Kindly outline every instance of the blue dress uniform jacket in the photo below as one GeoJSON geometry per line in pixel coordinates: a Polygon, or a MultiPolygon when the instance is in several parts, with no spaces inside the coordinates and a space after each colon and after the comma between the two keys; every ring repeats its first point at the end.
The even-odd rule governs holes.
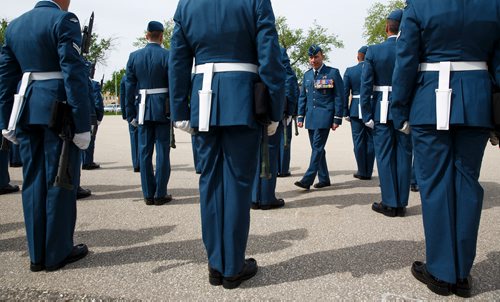
{"type": "Polygon", "coordinates": [[[88,71],[80,54],[81,37],[79,21],[74,14],[60,10],[56,4],[48,1],[41,1],[36,4],[35,8],[12,21],[7,28],[4,47],[0,61],[0,128],[6,128],[18,84],[24,72],[45,72],[62,71],[64,80],[56,80],[34,81],[28,86],[25,105],[16,130],[23,164],[23,204],[29,251],[31,262],[48,266],[57,265],[67,257],[73,248],[73,235],[76,217],[76,187],[79,182],[80,153],[75,145],[70,144],[69,159],[69,168],[73,178],[74,191],[53,186],[57,170],[62,143],[58,135],[47,127],[51,114],[52,105],[56,100],[67,101],[72,110],[72,116],[76,133],[89,132],[90,128],[89,106],[87,85],[88,71]]]}
{"type": "MultiPolygon", "coordinates": [[[[171,171],[169,158],[170,150],[170,123],[167,114],[168,93],[147,94],[144,120],[144,125],[139,125],[138,130],[141,182],[144,198],[163,198],[167,196],[167,186],[171,171]],[[156,171],[153,170],[152,159],[155,144],[156,146],[156,171]]],[[[168,88],[168,66],[169,52],[156,43],[148,43],[144,48],[131,53],[127,64],[126,77],[127,120],[138,119],[136,107],[136,92],[139,92],[138,104],[141,100],[140,89],[168,88]]]]}
{"type": "Polygon", "coordinates": [[[343,116],[344,98],[344,93],[343,82],[338,69],[323,65],[320,69],[315,79],[313,69],[308,70],[304,75],[303,82],[299,98],[298,107],[298,116],[305,116],[305,125],[306,129],[330,129],[334,123],[341,125],[343,116]],[[334,88],[330,89],[316,89],[314,86],[316,80],[331,79],[334,81],[334,88]]]}
{"type": "Polygon", "coordinates": [[[354,148],[354,153],[357,164],[357,170],[356,174],[365,177],[371,177],[373,172],[375,156],[372,133],[370,129],[364,125],[363,120],[359,118],[360,89],[361,83],[361,77],[363,62],[360,62],[355,66],[347,68],[344,74],[343,80],[344,82],[344,92],[345,96],[344,101],[344,116],[350,117],[352,137],[354,148]],[[358,97],[353,97],[350,104],[348,103],[350,94],[358,97]]]}
{"type": "MultiPolygon", "coordinates": [[[[282,62],[285,68],[287,74],[286,79],[285,91],[286,95],[286,105],[285,116],[297,116],[297,109],[298,97],[300,92],[296,75],[290,64],[290,60],[286,52],[286,48],[281,48],[282,56],[282,62]]],[[[293,134],[292,129],[292,123],[285,125],[287,133],[287,138],[284,134],[279,136],[280,141],[279,146],[278,171],[276,172],[280,175],[287,175],[290,171],[291,142],[293,134]],[[287,141],[288,148],[285,148],[285,138],[287,141]]]]}
{"type": "MultiPolygon", "coordinates": [[[[403,133],[394,128],[390,112],[388,115],[386,124],[380,123],[380,104],[382,100],[382,92],[374,91],[374,86],[392,86],[392,76],[395,63],[395,58],[396,36],[388,38],[385,42],[369,47],[365,59],[363,66],[361,82],[361,102],[363,122],[367,122],[372,119],[376,122],[373,131],[373,139],[381,190],[382,200],[382,204],[392,207],[402,208],[407,206],[409,196],[411,175],[412,155],[411,140],[410,136],[403,133]]],[[[389,103],[393,94],[389,93],[389,103]]]]}
{"type": "Polygon", "coordinates": [[[500,77],[500,1],[479,0],[469,1],[450,1],[412,0],[404,10],[400,36],[397,43],[397,59],[393,79],[393,103],[391,109],[396,127],[401,128],[404,122],[410,120],[415,156],[415,172],[421,195],[426,247],[426,268],[433,276],[450,283],[468,277],[475,257],[477,237],[483,198],[483,190],[478,180],[483,156],[488,137],[488,128],[492,127],[491,108],[491,95],[494,79],[498,88],[500,77]],[[420,63],[447,62],[487,62],[489,70],[463,71],[451,71],[449,86],[452,90],[450,122],[450,130],[436,130],[436,99],[435,90],[438,86],[438,72],[418,72],[420,63]]]}
{"type": "Polygon", "coordinates": [[[273,11],[269,0],[244,0],[240,1],[224,0],[180,0],[174,17],[175,25],[171,42],[171,52],[169,68],[171,114],[174,121],[190,120],[193,127],[198,127],[199,105],[198,91],[202,88],[203,74],[196,74],[191,81],[191,72],[194,57],[197,65],[207,63],[250,63],[258,66],[258,74],[247,72],[226,72],[214,73],[212,83],[212,102],[209,132],[198,132],[195,137],[198,156],[198,164],[201,170],[200,183],[200,198],[203,241],[207,251],[209,266],[227,276],[233,276],[239,273],[243,267],[250,220],[249,214],[251,203],[253,182],[256,171],[261,132],[254,117],[254,84],[260,80],[268,87],[271,98],[271,107],[270,118],[274,121],[280,121],[283,117],[285,78],[285,72],[282,64],[273,11]]]}
{"type": "MultiPolygon", "coordinates": [[[[132,165],[135,170],[139,169],[140,165],[139,153],[138,146],[138,128],[128,123],[129,134],[130,138],[131,155],[132,161],[132,165]]],[[[127,121],[126,88],[126,75],[124,75],[120,82],[120,104],[122,112],[122,118],[127,121]]]]}

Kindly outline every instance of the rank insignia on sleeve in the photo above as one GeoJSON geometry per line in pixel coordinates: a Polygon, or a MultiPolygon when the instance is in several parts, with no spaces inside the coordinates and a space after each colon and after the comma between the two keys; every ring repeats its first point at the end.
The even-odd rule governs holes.
{"type": "Polygon", "coordinates": [[[77,18],[73,18],[69,19],[69,20],[74,23],[78,23],[79,22],[77,18]]]}
{"type": "Polygon", "coordinates": [[[81,54],[81,49],[74,41],[72,44],[73,48],[77,51],[80,56],[81,54]]]}

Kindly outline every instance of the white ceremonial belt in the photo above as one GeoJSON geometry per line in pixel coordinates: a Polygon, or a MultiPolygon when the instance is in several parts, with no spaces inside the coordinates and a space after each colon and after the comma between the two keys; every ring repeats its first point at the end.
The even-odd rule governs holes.
{"type": "Polygon", "coordinates": [[[48,80],[63,79],[63,75],[62,72],[25,72],[23,75],[18,93],[14,95],[14,101],[11,113],[7,130],[12,132],[15,131],[20,114],[24,105],[25,97],[26,92],[29,85],[32,81],[43,81],[48,80]]]}
{"type": "Polygon", "coordinates": [[[387,123],[387,119],[389,106],[389,92],[392,92],[392,86],[373,86],[373,90],[377,92],[382,92],[382,98],[380,106],[380,122],[381,124],[385,124],[387,123]]]}
{"type": "Polygon", "coordinates": [[[198,91],[199,97],[199,132],[208,132],[209,130],[212,96],[212,81],[214,73],[229,72],[241,72],[258,73],[258,66],[250,63],[207,63],[195,66],[194,71],[195,74],[203,74],[203,80],[202,89],[198,91]]]}
{"type": "Polygon", "coordinates": [[[450,89],[450,72],[489,70],[488,69],[487,63],[482,61],[464,62],[451,62],[428,63],[421,63],[419,66],[419,71],[426,72],[434,71],[439,73],[439,80],[438,89],[435,90],[436,96],[436,130],[449,130],[449,125],[451,109],[451,105],[452,89],[450,89]]]}
{"type": "Polygon", "coordinates": [[[139,90],[140,98],[139,109],[138,120],[138,124],[143,126],[144,122],[145,113],[146,101],[146,96],[149,95],[159,94],[168,93],[168,88],[155,88],[153,89],[141,89],[139,90]]]}

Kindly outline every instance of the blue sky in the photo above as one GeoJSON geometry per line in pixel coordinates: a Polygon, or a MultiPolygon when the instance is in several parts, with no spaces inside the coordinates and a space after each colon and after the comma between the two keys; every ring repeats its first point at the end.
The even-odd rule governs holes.
{"type": "MultiPolygon", "coordinates": [[[[116,37],[116,47],[109,55],[107,66],[99,66],[96,72],[96,78],[100,79],[104,73],[106,80],[110,77],[113,71],[123,68],[128,58],[129,53],[135,50],[132,44],[138,36],[142,36],[148,20],[163,20],[172,19],[178,0],[72,0],[70,10],[76,14],[82,23],[87,21],[91,12],[95,10],[95,31],[102,37],[116,37]]],[[[342,74],[346,68],[356,64],[356,52],[365,42],[362,37],[363,25],[369,7],[378,1],[386,4],[389,0],[350,0],[346,1],[326,0],[305,1],[301,0],[272,0],[275,16],[285,16],[291,28],[301,28],[306,29],[316,20],[318,24],[329,29],[330,33],[337,34],[344,43],[344,49],[334,49],[329,55],[330,61],[326,63],[333,67],[339,68],[342,74]]],[[[37,1],[29,0],[19,0],[15,1],[3,1],[0,13],[0,18],[12,19],[33,7],[37,1]]]]}

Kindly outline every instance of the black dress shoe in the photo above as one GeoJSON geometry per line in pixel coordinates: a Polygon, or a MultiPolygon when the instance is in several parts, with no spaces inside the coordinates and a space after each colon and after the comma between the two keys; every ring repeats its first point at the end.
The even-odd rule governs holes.
{"type": "Polygon", "coordinates": [[[413,276],[422,283],[426,284],[429,289],[433,292],[439,295],[446,296],[450,295],[452,292],[452,284],[446,282],[438,279],[433,276],[427,271],[425,263],[419,261],[415,261],[412,265],[411,270],[413,276]]]}
{"type": "Polygon", "coordinates": [[[310,186],[305,184],[300,181],[297,181],[293,184],[295,185],[306,190],[310,190],[310,186]]]}
{"type": "Polygon", "coordinates": [[[327,182],[329,183],[323,182],[319,182],[315,184],[314,185],[313,187],[317,189],[323,188],[326,187],[331,186],[331,183],[327,182]]]}
{"type": "Polygon", "coordinates": [[[389,217],[395,217],[397,214],[397,208],[393,207],[390,207],[385,205],[381,202],[377,203],[378,202],[374,202],[372,205],[372,210],[374,211],[382,214],[389,217]]]}
{"type": "Polygon", "coordinates": [[[285,204],[284,199],[277,199],[274,203],[270,204],[260,204],[260,209],[265,210],[275,209],[283,207],[285,204]]]}
{"type": "Polygon", "coordinates": [[[469,275],[469,277],[465,279],[458,279],[456,284],[453,286],[452,291],[458,296],[464,298],[468,298],[472,296],[471,294],[472,288],[472,279],[469,275]]]}
{"type": "Polygon", "coordinates": [[[255,210],[259,210],[260,208],[260,204],[256,202],[252,202],[251,207],[251,209],[255,210]]]}
{"type": "Polygon", "coordinates": [[[412,192],[419,192],[419,186],[416,184],[411,184],[410,189],[412,192]]]}
{"type": "Polygon", "coordinates": [[[361,180],[371,180],[371,177],[363,176],[362,176],[358,174],[353,174],[353,177],[361,180]]]}
{"type": "Polygon", "coordinates": [[[21,164],[23,163],[10,163],[10,167],[15,168],[24,166],[21,164]]]}
{"type": "Polygon", "coordinates": [[[278,177],[287,177],[291,176],[291,173],[289,172],[285,173],[281,173],[283,174],[278,173],[277,176],[278,177]]]}
{"type": "Polygon", "coordinates": [[[80,199],[85,198],[91,196],[91,191],[87,189],[85,189],[79,186],[77,190],[77,195],[76,199],[80,199]]]}
{"type": "Polygon", "coordinates": [[[222,285],[223,279],[223,278],[222,274],[218,271],[208,266],[209,274],[209,283],[214,286],[217,286],[222,285]]]}
{"type": "Polygon", "coordinates": [[[155,203],[154,198],[144,198],[144,201],[146,205],[154,205],[155,203]]]}
{"type": "Polygon", "coordinates": [[[55,271],[63,267],[67,264],[75,262],[85,257],[88,253],[88,249],[87,245],[83,244],[79,244],[75,246],[74,246],[70,254],[60,263],[56,265],[48,267],[45,267],[46,271],[55,271]]]}
{"type": "Polygon", "coordinates": [[[140,168],[138,167],[133,169],[135,173],[136,173],[140,172],[140,168]]]}
{"type": "Polygon", "coordinates": [[[396,210],[396,215],[399,217],[404,217],[406,213],[406,207],[397,207],[396,210]]]}
{"type": "Polygon", "coordinates": [[[173,200],[171,195],[168,195],[164,197],[154,198],[154,204],[158,206],[161,205],[163,205],[173,200]]]}
{"type": "Polygon", "coordinates": [[[100,165],[94,162],[93,162],[89,164],[86,164],[82,165],[82,169],[85,170],[91,170],[100,168],[100,165]]]}
{"type": "Polygon", "coordinates": [[[17,192],[20,190],[19,187],[20,186],[14,185],[7,184],[7,185],[1,188],[0,189],[0,195],[2,195],[17,192]]]}
{"type": "Polygon", "coordinates": [[[243,268],[240,273],[235,276],[229,277],[223,277],[222,284],[225,289],[233,289],[238,287],[242,282],[251,278],[257,274],[258,268],[256,260],[252,258],[248,258],[250,259],[246,259],[243,268]]]}
{"type": "Polygon", "coordinates": [[[45,270],[45,266],[42,264],[38,264],[30,262],[30,271],[35,272],[39,272],[45,270]]]}

